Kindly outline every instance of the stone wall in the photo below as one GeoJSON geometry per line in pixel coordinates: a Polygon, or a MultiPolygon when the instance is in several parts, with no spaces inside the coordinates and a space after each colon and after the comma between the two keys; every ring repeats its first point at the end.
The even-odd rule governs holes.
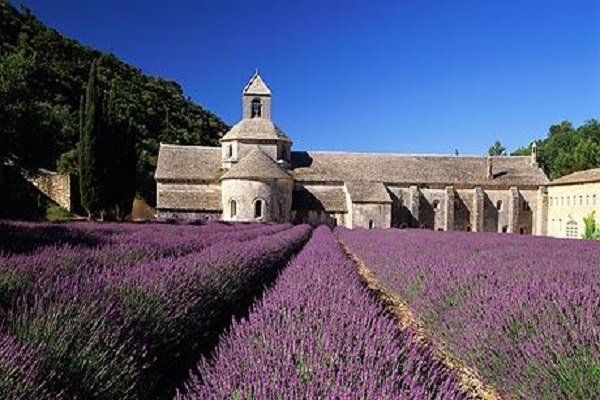
{"type": "Polygon", "coordinates": [[[227,221],[252,221],[275,222],[286,222],[291,221],[291,204],[292,186],[293,184],[291,179],[263,181],[248,180],[226,179],[221,182],[222,188],[222,197],[223,219],[227,221]],[[262,201],[263,208],[261,217],[255,219],[255,213],[256,201],[262,201]],[[232,215],[232,209],[231,204],[232,200],[236,202],[236,206],[235,215],[232,215]]]}
{"type": "Polygon", "coordinates": [[[365,203],[354,203],[352,206],[352,227],[377,228],[391,228],[391,204],[365,203]]]}
{"type": "Polygon", "coordinates": [[[74,210],[74,203],[73,198],[75,197],[73,192],[74,186],[71,181],[72,177],[68,174],[60,174],[52,172],[41,172],[40,174],[34,177],[28,178],[30,182],[49,198],[63,208],[70,212],[74,210]]]}
{"type": "Polygon", "coordinates": [[[473,193],[472,189],[460,189],[455,191],[454,220],[454,230],[463,231],[472,230],[471,219],[472,210],[473,204],[473,193]]]}
{"type": "Polygon", "coordinates": [[[162,210],[176,210],[206,212],[221,212],[221,185],[213,183],[163,183],[159,182],[157,185],[157,209],[162,210]]]}
{"type": "Polygon", "coordinates": [[[426,229],[439,230],[444,230],[446,214],[444,205],[445,205],[446,189],[424,189],[426,188],[420,190],[422,195],[420,198],[419,227],[426,229]]]}
{"type": "Polygon", "coordinates": [[[172,210],[159,210],[157,213],[157,218],[160,220],[188,220],[211,221],[217,221],[221,219],[221,212],[196,212],[192,211],[172,210]]]}

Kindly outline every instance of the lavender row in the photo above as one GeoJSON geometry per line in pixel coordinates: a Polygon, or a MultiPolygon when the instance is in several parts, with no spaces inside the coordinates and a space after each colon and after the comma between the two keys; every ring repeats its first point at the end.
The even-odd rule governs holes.
{"type": "MultiPolygon", "coordinates": [[[[143,225],[117,227],[119,239],[93,248],[84,248],[68,244],[62,246],[52,245],[44,247],[32,254],[13,254],[0,256],[0,309],[7,307],[16,296],[28,290],[38,291],[56,287],[56,282],[67,279],[71,284],[79,286],[81,281],[87,282],[95,275],[106,269],[113,271],[129,269],[145,260],[167,257],[179,257],[195,252],[224,241],[229,243],[254,239],[262,235],[273,235],[290,228],[292,225],[266,225],[252,224],[237,226],[224,226],[220,224],[211,224],[200,227],[143,225]],[[128,228],[130,232],[126,235],[122,235],[128,228]],[[138,231],[130,231],[132,226],[138,231]]],[[[108,230],[110,224],[103,224],[100,229],[108,230]]],[[[76,224],[76,230],[81,229],[81,224],[76,224]]]]}
{"type": "MultiPolygon", "coordinates": [[[[0,331],[14,343],[0,359],[0,381],[9,373],[8,388],[1,388],[7,393],[18,392],[20,387],[33,388],[36,399],[71,398],[100,399],[144,399],[165,398],[199,356],[210,351],[217,337],[229,323],[233,315],[243,314],[255,296],[276,276],[278,269],[307,238],[311,230],[308,226],[293,227],[272,227],[248,241],[222,240],[197,252],[182,256],[143,260],[128,268],[107,265],[99,271],[84,278],[77,274],[67,275],[55,280],[47,279],[36,285],[37,290],[27,291],[0,316],[0,331]],[[20,347],[35,348],[36,356],[25,360],[20,371],[3,362],[17,358],[16,353],[20,347]],[[34,372],[44,369],[48,378],[40,384],[34,372]]],[[[45,276],[52,276],[51,266],[45,276]]]]}
{"type": "Polygon", "coordinates": [[[362,398],[415,399],[460,399],[465,397],[458,389],[458,382],[432,358],[431,349],[416,345],[410,332],[401,332],[392,320],[382,312],[381,305],[368,294],[361,284],[352,264],[345,256],[329,229],[322,226],[316,230],[311,240],[281,275],[276,285],[255,308],[247,319],[234,324],[229,334],[222,338],[214,359],[204,357],[176,400],[220,399],[323,399],[327,398],[350,399],[362,398]]]}
{"type": "Polygon", "coordinates": [[[400,295],[421,318],[439,341],[443,341],[453,353],[478,369],[486,381],[494,383],[498,390],[516,398],[541,399],[595,399],[600,392],[600,270],[600,245],[592,242],[493,234],[441,233],[425,231],[386,231],[348,230],[340,228],[338,233],[351,250],[369,266],[383,284],[400,295]]]}

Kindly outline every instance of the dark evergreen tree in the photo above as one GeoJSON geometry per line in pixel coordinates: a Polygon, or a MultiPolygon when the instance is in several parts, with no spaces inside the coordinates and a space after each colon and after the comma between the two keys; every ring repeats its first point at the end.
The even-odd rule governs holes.
{"type": "Polygon", "coordinates": [[[93,219],[103,216],[103,212],[106,202],[103,197],[105,193],[105,170],[102,158],[102,108],[98,91],[98,73],[99,61],[92,62],[85,98],[81,112],[83,119],[79,145],[79,181],[81,202],[88,214],[88,218],[93,219]]]}

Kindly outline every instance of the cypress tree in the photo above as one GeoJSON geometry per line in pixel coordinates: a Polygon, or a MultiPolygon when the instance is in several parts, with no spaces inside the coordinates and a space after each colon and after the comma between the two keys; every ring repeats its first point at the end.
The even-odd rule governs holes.
{"type": "Polygon", "coordinates": [[[82,110],[82,118],[79,147],[79,181],[81,202],[88,214],[88,219],[94,219],[102,215],[105,202],[103,198],[104,190],[104,171],[102,155],[101,125],[102,125],[101,117],[102,111],[98,91],[98,71],[99,63],[97,59],[92,65],[89,78],[82,110]]]}

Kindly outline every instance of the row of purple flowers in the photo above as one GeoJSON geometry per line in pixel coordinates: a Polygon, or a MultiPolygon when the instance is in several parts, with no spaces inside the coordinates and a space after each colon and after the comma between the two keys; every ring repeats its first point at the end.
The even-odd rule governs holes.
{"type": "Polygon", "coordinates": [[[252,302],[275,278],[292,254],[298,250],[308,238],[311,230],[308,226],[272,225],[257,224],[233,226],[215,223],[204,226],[148,225],[102,225],[100,230],[84,224],[64,225],[57,230],[52,226],[17,224],[3,224],[11,233],[10,240],[3,242],[0,261],[0,398],[23,399],[150,399],[171,397],[175,387],[185,378],[187,371],[201,356],[209,353],[232,318],[244,315],[252,302]],[[33,237],[34,245],[24,245],[18,241],[33,237]]]}
{"type": "Polygon", "coordinates": [[[456,378],[432,357],[432,348],[418,344],[410,331],[401,331],[391,318],[384,313],[381,304],[369,295],[360,282],[352,262],[346,257],[332,233],[324,226],[315,231],[311,240],[283,272],[274,287],[243,321],[234,323],[231,330],[220,342],[214,358],[204,357],[176,400],[225,399],[456,399],[466,398],[459,390],[456,378]]]}
{"type": "Polygon", "coordinates": [[[515,398],[540,399],[598,399],[600,387],[600,244],[587,241],[562,240],[546,238],[488,234],[446,233],[424,231],[372,230],[349,230],[339,227],[337,232],[355,255],[362,259],[388,289],[397,293],[422,320],[437,340],[445,345],[454,354],[479,370],[486,382],[494,384],[499,391],[515,398]]]}

